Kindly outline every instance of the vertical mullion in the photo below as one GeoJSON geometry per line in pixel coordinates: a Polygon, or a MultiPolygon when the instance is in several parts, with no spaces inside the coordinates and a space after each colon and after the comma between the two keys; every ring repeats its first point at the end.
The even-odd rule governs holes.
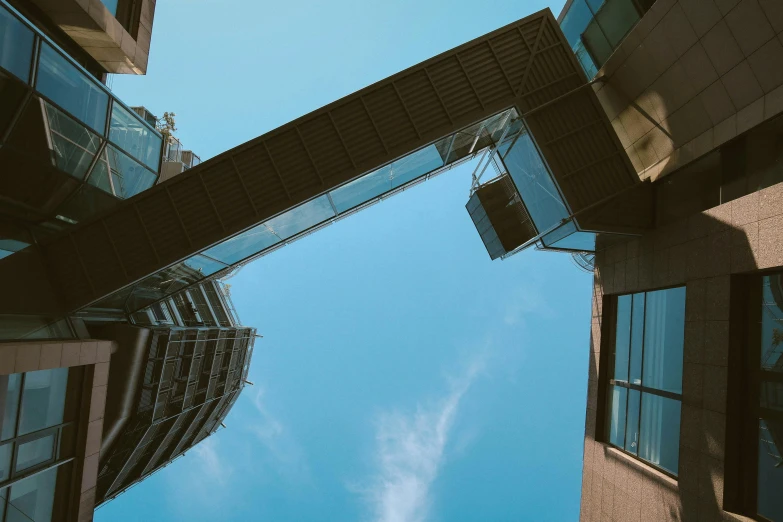
{"type": "MultiPolygon", "coordinates": [[[[645,344],[646,322],[646,302],[647,292],[644,292],[642,322],[642,332],[641,341],[642,347],[641,356],[640,379],[640,386],[644,386],[644,356],[645,344]]],[[[640,390],[639,393],[640,394],[639,407],[638,424],[637,428],[638,432],[637,455],[638,456],[640,452],[642,438],[641,433],[642,407],[642,400],[644,392],[640,390]]]]}
{"type": "MultiPolygon", "coordinates": [[[[630,309],[629,325],[630,327],[628,342],[628,369],[627,367],[628,382],[630,385],[631,371],[631,351],[633,335],[633,297],[631,294],[630,299],[631,304],[630,309]]],[[[625,424],[623,432],[623,450],[627,451],[626,447],[627,429],[628,419],[627,417],[631,393],[631,389],[626,387],[626,395],[625,424]]],[[[615,322],[617,315],[617,307],[615,307],[615,322]]],[[[615,333],[615,347],[616,345],[616,331],[615,333]]]]}
{"type": "Polygon", "coordinates": [[[382,135],[379,130],[366,102],[364,99],[364,96],[360,96],[359,98],[368,117],[374,129],[377,134],[382,145],[386,153],[388,154],[389,150],[387,145],[382,135]]]}

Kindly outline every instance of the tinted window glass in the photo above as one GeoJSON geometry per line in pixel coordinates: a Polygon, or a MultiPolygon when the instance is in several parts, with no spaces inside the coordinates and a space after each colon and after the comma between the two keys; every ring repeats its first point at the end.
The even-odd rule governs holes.
{"type": "Polygon", "coordinates": [[[6,440],[14,436],[16,428],[16,424],[21,387],[21,374],[11,374],[13,375],[0,376],[0,387],[5,388],[4,409],[2,419],[2,429],[0,432],[0,440],[6,440]]]}
{"type": "Polygon", "coordinates": [[[6,514],[6,522],[20,522],[41,521],[46,522],[51,521],[57,475],[57,469],[51,469],[15,484],[11,487],[6,514]]]}
{"type": "Polygon", "coordinates": [[[162,145],[162,139],[141,121],[137,115],[127,110],[115,101],[112,110],[109,135],[110,140],[154,171],[158,171],[160,154],[162,145]]]}
{"type": "Polygon", "coordinates": [[[18,434],[23,435],[62,423],[68,372],[68,368],[58,368],[51,370],[45,370],[26,373],[24,383],[21,407],[20,422],[18,434]]]}
{"type": "Polygon", "coordinates": [[[639,438],[639,423],[640,407],[641,393],[637,390],[630,389],[628,392],[628,401],[627,422],[625,438],[625,450],[634,454],[638,454],[639,438]]]}
{"type": "Polygon", "coordinates": [[[0,6],[0,65],[27,83],[29,77],[34,39],[33,32],[2,6],[0,6]]]}
{"type": "Polygon", "coordinates": [[[108,107],[108,94],[99,87],[55,50],[44,42],[41,47],[36,84],[36,89],[100,134],[104,133],[108,107]]]}
{"type": "Polygon", "coordinates": [[[611,407],[609,427],[609,441],[613,444],[620,447],[624,447],[625,439],[626,414],[628,389],[624,387],[616,386],[611,386],[611,407]]]}
{"type": "Polygon", "coordinates": [[[643,380],[645,386],[675,393],[682,393],[682,375],[684,332],[685,300],[685,287],[653,292],[649,292],[646,299],[643,380]]]}
{"type": "Polygon", "coordinates": [[[652,463],[674,474],[678,473],[678,465],[681,403],[680,401],[644,392],[642,403],[640,443],[639,456],[652,463]]]}
{"type": "Polygon", "coordinates": [[[506,167],[538,231],[544,232],[566,218],[569,214],[556,186],[535,145],[528,134],[524,132],[506,154],[504,161],[506,167]]]}
{"type": "Polygon", "coordinates": [[[261,251],[281,241],[275,234],[273,234],[263,223],[251,229],[221,243],[204,252],[205,255],[223,262],[227,264],[233,264],[261,251]]]}
{"type": "Polygon", "coordinates": [[[95,166],[87,182],[121,199],[126,199],[152,186],[157,179],[157,175],[146,168],[112,145],[107,145],[104,153],[95,166]]]}
{"type": "Polygon", "coordinates": [[[20,444],[17,451],[17,457],[15,471],[18,472],[22,471],[53,459],[54,455],[55,435],[51,434],[28,442],[20,444]]]}
{"type": "Polygon", "coordinates": [[[55,155],[55,160],[58,168],[79,179],[83,179],[100,145],[101,141],[97,134],[91,132],[85,127],[48,103],[44,102],[47,115],[49,136],[51,140],[55,155]]]}

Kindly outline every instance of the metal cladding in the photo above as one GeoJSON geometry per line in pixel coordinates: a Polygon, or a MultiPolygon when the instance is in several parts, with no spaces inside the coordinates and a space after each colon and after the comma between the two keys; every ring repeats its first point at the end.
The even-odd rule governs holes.
{"type": "Polygon", "coordinates": [[[638,182],[632,167],[550,11],[546,9],[412,67],[265,134],[119,204],[114,210],[80,225],[42,247],[54,283],[62,297],[64,312],[78,309],[283,212],[499,111],[515,107],[526,119],[574,212],[585,209],[638,182]]]}
{"type": "Polygon", "coordinates": [[[536,230],[527,211],[522,203],[510,176],[506,174],[479,187],[471,197],[466,207],[492,260],[496,259],[515,249],[536,236],[536,230]]]}

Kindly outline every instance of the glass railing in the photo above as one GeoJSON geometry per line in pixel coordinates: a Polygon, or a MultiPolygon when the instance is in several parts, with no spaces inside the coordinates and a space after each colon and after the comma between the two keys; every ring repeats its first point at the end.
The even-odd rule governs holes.
{"type": "MultiPolygon", "coordinates": [[[[57,167],[80,180],[84,180],[119,198],[128,197],[153,185],[158,176],[163,142],[159,132],[116,98],[106,86],[99,82],[3,0],[0,0],[0,88],[13,81],[10,75],[19,79],[34,93],[34,102],[41,102],[41,114],[55,158],[54,162],[57,167]],[[94,174],[103,179],[114,170],[124,188],[118,188],[107,179],[89,181],[94,174]],[[97,154],[102,161],[94,161],[97,154]]],[[[0,105],[14,102],[0,99],[0,105]]],[[[14,128],[6,131],[13,136],[14,128]]]]}
{"type": "Polygon", "coordinates": [[[508,109],[392,162],[289,210],[192,257],[183,262],[163,270],[141,281],[134,286],[119,291],[96,304],[96,308],[119,309],[132,313],[208,277],[216,278],[226,274],[234,265],[256,259],[377,202],[407,189],[476,156],[487,149],[498,145],[501,138],[506,142],[512,141],[519,129],[516,110],[508,109]]]}

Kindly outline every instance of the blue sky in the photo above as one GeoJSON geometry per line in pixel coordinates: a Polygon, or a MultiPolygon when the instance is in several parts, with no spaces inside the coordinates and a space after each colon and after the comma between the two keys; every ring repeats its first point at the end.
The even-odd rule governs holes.
{"type": "MultiPolygon", "coordinates": [[[[526,252],[507,260],[491,262],[465,210],[472,168],[468,163],[254,262],[229,281],[241,319],[265,336],[256,345],[248,386],[220,431],[179,460],[98,511],[97,521],[363,521],[382,522],[570,520],[578,519],[587,370],[591,277],[577,270],[566,255],[526,252]]],[[[153,113],[176,112],[180,140],[206,159],[379,79],[549,5],[557,15],[563,2],[488,1],[481,3],[395,1],[387,4],[354,1],[269,3],[208,0],[171,0],[157,6],[148,76],[139,78],[114,77],[113,88],[126,103],[146,105],[153,113]]]]}

